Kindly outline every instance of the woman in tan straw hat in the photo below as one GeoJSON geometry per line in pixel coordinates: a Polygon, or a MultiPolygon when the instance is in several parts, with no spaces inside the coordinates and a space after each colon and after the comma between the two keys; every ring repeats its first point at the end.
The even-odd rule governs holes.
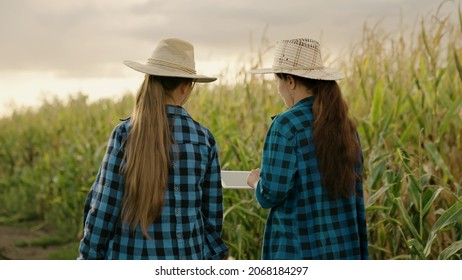
{"type": "Polygon", "coordinates": [[[279,93],[289,109],[274,118],[266,137],[263,151],[261,168],[253,170],[247,179],[249,186],[255,188],[256,197],[262,208],[271,208],[265,229],[262,259],[368,259],[367,233],[362,181],[363,158],[359,139],[354,123],[348,116],[348,109],[336,80],[342,79],[344,75],[339,71],[323,66],[319,43],[311,39],[293,39],[278,42],[272,68],[252,70],[253,73],[274,73],[279,93]]]}
{"type": "Polygon", "coordinates": [[[195,82],[202,83],[215,82],[216,78],[196,74],[193,47],[190,43],[177,39],[167,39],[159,42],[146,64],[129,61],[124,62],[128,67],[145,74],[145,78],[137,94],[135,106],[132,115],[115,127],[110,137],[107,150],[94,183],[86,199],[84,215],[84,234],[80,244],[79,259],[222,259],[227,255],[227,249],[221,237],[223,213],[222,194],[219,159],[215,139],[209,130],[194,120],[182,106],[189,98],[195,82]]]}

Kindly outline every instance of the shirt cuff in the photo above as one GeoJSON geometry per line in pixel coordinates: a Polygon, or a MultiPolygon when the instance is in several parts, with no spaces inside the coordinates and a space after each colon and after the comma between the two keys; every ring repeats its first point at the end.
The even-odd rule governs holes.
{"type": "Polygon", "coordinates": [[[263,209],[264,208],[271,208],[275,206],[275,204],[276,203],[272,202],[265,197],[263,196],[261,188],[261,180],[260,180],[257,185],[255,192],[256,198],[263,209]]]}

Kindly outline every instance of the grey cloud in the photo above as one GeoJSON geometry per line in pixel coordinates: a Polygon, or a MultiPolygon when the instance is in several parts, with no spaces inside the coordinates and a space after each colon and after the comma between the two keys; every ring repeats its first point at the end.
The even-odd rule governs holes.
{"type": "Polygon", "coordinates": [[[303,36],[324,36],[329,45],[339,44],[345,46],[353,36],[358,36],[365,21],[398,16],[401,8],[405,14],[418,9],[424,13],[437,6],[434,0],[379,0],[375,1],[357,0],[316,0],[312,1],[300,0],[289,1],[245,0],[224,1],[208,0],[182,1],[162,1],[156,0],[142,1],[94,1],[90,0],[70,1],[36,0],[2,0],[0,4],[0,37],[2,41],[0,45],[0,70],[19,71],[50,71],[67,76],[112,76],[123,75],[120,60],[127,59],[142,60],[146,57],[160,38],[171,37],[179,37],[192,41],[202,57],[216,57],[245,52],[251,47],[251,41],[259,41],[262,36],[266,36],[269,42],[286,37],[303,36]]]}

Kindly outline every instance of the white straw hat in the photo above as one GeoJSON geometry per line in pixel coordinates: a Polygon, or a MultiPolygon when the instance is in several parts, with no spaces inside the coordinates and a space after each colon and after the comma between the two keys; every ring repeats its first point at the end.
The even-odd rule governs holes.
{"type": "Polygon", "coordinates": [[[253,69],[249,72],[257,74],[278,73],[284,73],[311,79],[322,80],[339,80],[344,78],[344,74],[341,72],[335,69],[324,67],[322,61],[319,43],[313,39],[302,38],[298,39],[283,40],[278,42],[276,47],[273,65],[272,68],[253,69]]]}
{"type": "Polygon", "coordinates": [[[142,64],[137,62],[128,60],[124,61],[125,65],[135,70],[146,74],[158,76],[191,78],[200,83],[206,83],[215,81],[217,78],[197,74],[195,69],[194,52],[193,46],[189,42],[174,38],[173,38],[160,41],[155,49],[152,53],[151,57],[147,60],[146,64],[142,64]]]}

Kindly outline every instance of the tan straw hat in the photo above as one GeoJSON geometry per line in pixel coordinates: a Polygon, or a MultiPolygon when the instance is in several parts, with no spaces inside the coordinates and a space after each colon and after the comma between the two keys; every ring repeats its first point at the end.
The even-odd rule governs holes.
{"type": "Polygon", "coordinates": [[[135,70],[146,74],[158,76],[175,77],[191,78],[196,80],[196,82],[203,83],[213,82],[218,78],[214,77],[210,77],[197,74],[195,69],[194,52],[193,46],[188,42],[178,39],[173,38],[160,41],[150,57],[145,64],[127,60],[123,62],[127,66],[135,70]]]}
{"type": "Polygon", "coordinates": [[[259,74],[276,73],[284,73],[307,78],[319,80],[339,80],[344,78],[344,74],[341,72],[335,69],[324,67],[322,61],[319,43],[315,40],[304,38],[299,39],[283,40],[278,42],[276,47],[273,65],[272,68],[255,69],[251,70],[251,73],[259,74]]]}

